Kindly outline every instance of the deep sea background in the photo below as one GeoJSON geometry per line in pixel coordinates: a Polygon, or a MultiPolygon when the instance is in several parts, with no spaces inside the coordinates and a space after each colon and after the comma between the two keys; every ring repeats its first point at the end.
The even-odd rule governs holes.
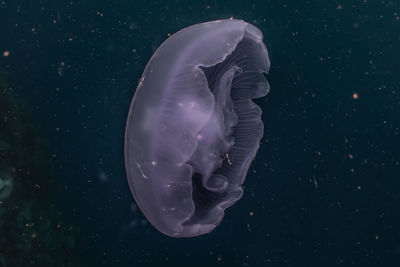
{"type": "MultiPolygon", "coordinates": [[[[56,181],[49,192],[65,224],[79,228],[73,252],[79,263],[67,266],[305,266],[400,266],[400,14],[400,1],[373,0],[337,1],[266,0],[262,1],[132,1],[120,0],[54,1],[0,0],[0,68],[6,71],[15,96],[28,107],[32,121],[40,134],[48,143],[52,170],[56,181]],[[227,211],[223,222],[211,234],[187,239],[173,239],[160,233],[148,223],[136,206],[127,184],[123,155],[123,139],[126,117],[135,88],[147,62],[157,47],[171,34],[184,27],[201,22],[230,17],[239,18],[254,24],[262,31],[271,58],[271,69],[268,75],[271,90],[267,97],[256,101],[262,108],[265,131],[257,157],[251,166],[245,183],[243,198],[227,211]]],[[[48,266],[27,261],[25,266],[48,266]]],[[[10,241],[7,246],[17,245],[10,241]]]]}

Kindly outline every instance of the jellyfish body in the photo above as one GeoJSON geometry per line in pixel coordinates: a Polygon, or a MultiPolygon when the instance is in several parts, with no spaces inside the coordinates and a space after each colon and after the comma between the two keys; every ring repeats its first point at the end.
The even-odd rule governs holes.
{"type": "Polygon", "coordinates": [[[263,74],[269,71],[270,63],[267,50],[262,40],[262,34],[256,27],[241,20],[230,19],[202,23],[184,29],[171,36],[157,49],[147,65],[139,83],[132,101],[127,120],[125,135],[125,163],[129,186],[137,204],[150,223],[165,235],[176,237],[187,237],[200,235],[211,232],[221,221],[224,215],[224,210],[234,204],[243,194],[242,185],[251,162],[254,158],[259,146],[259,142],[263,134],[263,124],[261,118],[261,110],[251,99],[265,96],[270,88],[263,74]]]}

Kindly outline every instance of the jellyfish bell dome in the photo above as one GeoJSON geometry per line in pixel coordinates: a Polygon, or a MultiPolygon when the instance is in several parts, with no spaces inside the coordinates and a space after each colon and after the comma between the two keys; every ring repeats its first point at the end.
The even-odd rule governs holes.
{"type": "Polygon", "coordinates": [[[268,72],[270,65],[267,49],[262,40],[262,33],[254,26],[241,20],[229,19],[197,24],[181,30],[169,37],[154,53],[147,65],[137,87],[130,108],[125,129],[125,164],[129,186],[137,204],[150,223],[161,232],[171,237],[188,237],[201,235],[212,231],[221,221],[224,215],[224,210],[234,204],[243,194],[242,185],[250,165],[259,147],[259,142],[263,134],[263,124],[261,118],[261,110],[252,100],[266,95],[270,89],[264,74],[268,72]]]}

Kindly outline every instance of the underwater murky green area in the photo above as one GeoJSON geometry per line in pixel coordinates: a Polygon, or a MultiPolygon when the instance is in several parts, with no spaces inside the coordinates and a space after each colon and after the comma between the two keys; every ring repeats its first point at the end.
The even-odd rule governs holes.
{"type": "Polygon", "coordinates": [[[0,267],[27,266],[285,266],[398,266],[400,259],[400,60],[400,2],[391,0],[309,1],[286,0],[232,1],[133,1],[124,0],[54,1],[0,0],[0,267]],[[150,225],[135,204],[126,180],[123,153],[123,140],[126,117],[135,88],[147,62],[158,46],[171,34],[186,26],[202,22],[230,17],[239,18],[252,23],[262,31],[271,58],[271,70],[267,76],[271,89],[269,95],[255,101],[263,110],[264,134],[259,151],[251,166],[245,182],[243,198],[226,212],[223,222],[211,234],[189,239],[176,239],[164,236],[150,225]]]}

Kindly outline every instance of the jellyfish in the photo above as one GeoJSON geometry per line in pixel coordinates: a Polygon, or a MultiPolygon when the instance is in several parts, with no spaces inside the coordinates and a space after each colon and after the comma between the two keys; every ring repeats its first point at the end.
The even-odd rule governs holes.
{"type": "Polygon", "coordinates": [[[134,198],[139,208],[151,224],[163,234],[173,237],[194,237],[211,232],[223,219],[225,210],[241,198],[243,192],[242,185],[250,165],[259,147],[259,142],[263,135],[263,123],[261,119],[261,110],[252,100],[266,95],[270,89],[265,74],[269,71],[270,63],[268,53],[260,30],[243,20],[228,19],[201,23],[182,29],[165,40],[154,53],[147,65],[140,79],[131,104],[126,123],[124,148],[127,179],[134,198]]]}

